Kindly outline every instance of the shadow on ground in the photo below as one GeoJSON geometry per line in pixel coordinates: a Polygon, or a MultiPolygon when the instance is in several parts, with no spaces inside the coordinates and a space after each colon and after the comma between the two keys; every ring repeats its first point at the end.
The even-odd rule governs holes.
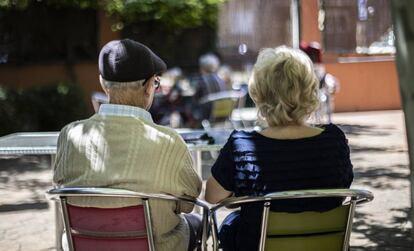
{"type": "Polygon", "coordinates": [[[46,155],[42,156],[9,156],[8,158],[0,160],[0,188],[2,191],[2,196],[0,199],[0,213],[9,212],[28,210],[45,210],[49,209],[49,205],[46,200],[44,192],[51,186],[51,181],[48,179],[49,175],[44,175],[50,173],[50,157],[46,155]]]}
{"type": "Polygon", "coordinates": [[[43,171],[50,168],[50,156],[46,155],[37,155],[31,156],[27,155],[25,156],[10,156],[7,158],[2,158],[0,161],[0,173],[4,172],[15,173],[22,173],[30,171],[30,172],[43,171]]]}
{"type": "Polygon", "coordinates": [[[0,205],[0,213],[7,212],[12,212],[26,210],[44,210],[49,208],[49,204],[46,202],[33,202],[35,203],[30,203],[12,204],[0,205]]]}
{"type": "Polygon", "coordinates": [[[412,242],[408,218],[410,214],[410,208],[398,209],[393,209],[392,212],[394,216],[389,224],[379,224],[373,220],[371,215],[366,213],[356,213],[354,222],[353,233],[361,234],[362,238],[368,239],[371,244],[367,247],[351,247],[351,251],[407,251],[412,250],[412,242]]]}
{"type": "Polygon", "coordinates": [[[367,135],[383,136],[387,136],[391,134],[388,130],[395,129],[395,128],[386,127],[382,126],[380,127],[373,125],[368,125],[348,124],[337,124],[344,132],[345,134],[350,136],[367,135]]]}
{"type": "Polygon", "coordinates": [[[380,189],[397,189],[401,188],[402,182],[409,184],[409,173],[406,171],[409,169],[408,165],[394,165],[392,166],[372,166],[365,168],[362,170],[356,168],[354,171],[354,179],[358,180],[360,184],[369,187],[380,189]]]}

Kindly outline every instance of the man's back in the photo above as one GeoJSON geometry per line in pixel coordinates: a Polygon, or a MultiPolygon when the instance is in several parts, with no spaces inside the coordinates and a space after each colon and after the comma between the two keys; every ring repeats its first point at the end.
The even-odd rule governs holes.
{"type": "Polygon", "coordinates": [[[195,96],[196,98],[200,98],[209,94],[215,93],[223,91],[226,91],[226,87],[224,81],[215,73],[210,73],[208,74],[202,74],[198,76],[197,77],[195,83],[196,81],[196,91],[195,96]]]}
{"type": "MultiPolygon", "coordinates": [[[[89,119],[72,123],[62,129],[58,143],[58,150],[55,167],[54,182],[59,185],[70,186],[91,186],[120,188],[143,192],[166,193],[180,195],[184,194],[197,197],[201,187],[201,181],[193,169],[191,157],[185,144],[178,134],[168,128],[162,127],[138,117],[96,114],[89,119]]],[[[163,250],[186,250],[188,241],[188,227],[182,218],[175,214],[176,204],[157,201],[151,201],[151,212],[153,219],[157,248],[163,250]]],[[[69,201],[75,205],[103,207],[120,207],[137,204],[135,200],[114,200],[89,199],[78,201],[69,201]]]]}

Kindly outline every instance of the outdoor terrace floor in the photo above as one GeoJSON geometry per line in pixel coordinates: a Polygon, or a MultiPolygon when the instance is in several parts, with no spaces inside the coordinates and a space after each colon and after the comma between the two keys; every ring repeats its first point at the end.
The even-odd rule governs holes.
{"type": "MultiPolygon", "coordinates": [[[[407,251],[412,249],[410,234],[412,226],[408,219],[410,211],[408,154],[404,128],[403,115],[402,111],[383,111],[377,112],[342,113],[334,114],[333,121],[341,126],[347,135],[351,148],[351,155],[354,166],[355,177],[353,187],[367,189],[373,192],[375,196],[375,201],[357,208],[351,243],[351,251],[407,251]]],[[[54,218],[53,207],[45,198],[44,193],[51,184],[51,173],[48,156],[28,156],[21,158],[13,155],[8,158],[0,160],[0,250],[17,251],[33,251],[54,250],[54,218]]],[[[203,176],[209,175],[207,167],[203,176]]]]}

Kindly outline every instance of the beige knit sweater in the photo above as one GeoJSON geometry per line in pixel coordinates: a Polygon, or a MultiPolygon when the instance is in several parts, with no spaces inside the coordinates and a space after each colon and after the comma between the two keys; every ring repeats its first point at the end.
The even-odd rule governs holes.
{"type": "MultiPolygon", "coordinates": [[[[191,156],[183,140],[176,132],[169,128],[163,127],[137,117],[128,117],[112,116],[96,114],[89,119],[72,123],[63,128],[58,138],[58,147],[54,169],[54,184],[62,186],[91,186],[119,188],[142,192],[165,193],[198,197],[201,189],[201,180],[193,169],[191,156]]],[[[174,212],[177,206],[175,203],[160,201],[150,201],[151,211],[155,236],[155,243],[157,250],[187,250],[189,235],[188,225],[182,216],[178,215],[174,212]]],[[[86,199],[71,200],[69,203],[82,206],[107,207],[120,207],[138,204],[135,200],[129,199],[118,200],[112,199],[86,199]]],[[[182,211],[190,212],[192,207],[182,207],[182,211]]]]}

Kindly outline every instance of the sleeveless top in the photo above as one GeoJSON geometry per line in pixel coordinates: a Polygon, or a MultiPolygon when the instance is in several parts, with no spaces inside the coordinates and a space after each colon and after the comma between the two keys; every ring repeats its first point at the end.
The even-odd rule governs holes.
{"type": "MultiPolygon", "coordinates": [[[[350,159],[350,153],[347,140],[343,132],[336,125],[331,124],[320,127],[325,131],[315,136],[298,139],[275,139],[266,137],[255,131],[250,132],[242,131],[233,131],[212,168],[212,175],[224,189],[233,192],[234,196],[261,196],[272,192],[292,190],[309,189],[342,188],[349,188],[353,179],[352,165],[350,159]]],[[[256,250],[259,241],[262,210],[262,204],[243,205],[237,218],[233,216],[231,221],[238,221],[233,227],[231,222],[226,221],[227,227],[234,228],[226,234],[233,234],[231,238],[236,242],[230,244],[237,250],[256,250]]],[[[341,205],[341,200],[329,198],[321,199],[302,199],[274,202],[271,206],[272,211],[294,212],[309,211],[326,211],[341,205]]]]}

